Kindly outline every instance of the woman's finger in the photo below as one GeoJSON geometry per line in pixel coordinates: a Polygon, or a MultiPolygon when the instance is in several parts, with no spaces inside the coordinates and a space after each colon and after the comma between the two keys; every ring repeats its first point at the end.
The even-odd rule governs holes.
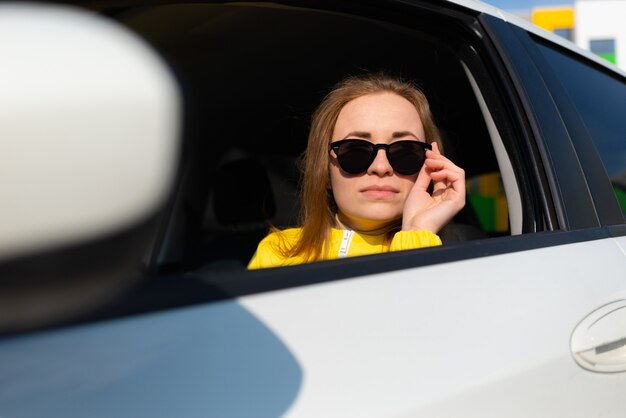
{"type": "Polygon", "coordinates": [[[460,169],[459,167],[450,160],[445,157],[441,155],[430,152],[427,156],[425,163],[428,166],[432,168],[441,168],[447,166],[454,167],[460,169]]]}
{"type": "Polygon", "coordinates": [[[436,171],[431,173],[431,177],[434,182],[434,190],[438,190],[443,189],[450,187],[460,192],[464,193],[465,189],[464,173],[455,170],[443,169],[445,170],[436,171]]]}
{"type": "Polygon", "coordinates": [[[464,170],[457,166],[449,160],[444,158],[440,159],[429,158],[426,160],[424,165],[431,170],[431,177],[435,180],[439,180],[441,177],[441,175],[436,175],[435,173],[448,172],[454,172],[458,176],[464,177],[464,170]],[[432,174],[435,174],[433,178],[432,174]]]}
{"type": "Polygon", "coordinates": [[[433,181],[437,182],[440,181],[446,181],[451,182],[464,180],[464,173],[455,170],[447,169],[444,169],[431,172],[430,175],[433,181]]]}
{"type": "Polygon", "coordinates": [[[452,167],[448,166],[438,167],[434,168],[428,167],[430,175],[433,181],[437,181],[441,179],[443,173],[450,173],[450,175],[454,175],[455,178],[464,178],[465,174],[463,170],[453,166],[452,167]]]}
{"type": "Polygon", "coordinates": [[[430,176],[432,170],[424,164],[420,170],[414,186],[422,190],[426,190],[429,186],[432,180],[430,176]]]}

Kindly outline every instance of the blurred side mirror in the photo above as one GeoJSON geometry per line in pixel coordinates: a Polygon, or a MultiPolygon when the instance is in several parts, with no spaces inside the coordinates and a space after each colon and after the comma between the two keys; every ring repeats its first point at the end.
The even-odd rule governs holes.
{"type": "Polygon", "coordinates": [[[92,307],[121,289],[137,276],[138,262],[150,238],[149,225],[169,194],[178,162],[180,121],[180,100],[178,87],[165,65],[151,48],[123,27],[102,17],[69,7],[38,4],[0,4],[0,200],[0,333],[51,323],[92,307]]]}

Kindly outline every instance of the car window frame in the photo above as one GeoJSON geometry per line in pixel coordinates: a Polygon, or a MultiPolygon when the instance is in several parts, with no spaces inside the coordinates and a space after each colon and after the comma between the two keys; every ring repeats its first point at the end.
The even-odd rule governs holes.
{"type": "MultiPolygon", "coordinates": [[[[540,121],[535,120],[537,115],[529,112],[530,102],[538,99],[520,87],[524,84],[514,67],[515,61],[529,64],[530,58],[518,39],[509,46],[507,37],[516,39],[510,24],[491,16],[468,11],[462,12],[452,8],[420,4],[413,7],[439,14],[453,20],[475,38],[462,40],[465,46],[456,52],[461,62],[468,65],[477,82],[502,137],[517,136],[514,140],[508,139],[504,141],[508,156],[515,169],[515,174],[523,200],[527,205],[524,209],[522,240],[529,232],[581,229],[583,215],[568,213],[579,209],[563,202],[560,186],[563,176],[559,176],[544,142],[535,138],[541,138],[540,121]],[[522,113],[515,108],[505,110],[508,106],[507,101],[521,107],[522,113]],[[509,129],[513,117],[516,128],[509,129]],[[480,46],[480,55],[473,46],[480,46]],[[487,71],[475,71],[476,67],[487,71]],[[497,96],[506,95],[504,100],[497,96]],[[486,66],[484,59],[489,61],[486,66]]],[[[572,148],[570,140],[564,127],[560,127],[558,133],[563,143],[572,148]]],[[[565,176],[569,184],[567,190],[574,190],[581,181],[581,173],[574,181],[570,176],[565,176]]],[[[585,199],[584,209],[590,209],[595,218],[595,213],[591,204],[591,199],[585,199]]],[[[577,161],[575,154],[570,152],[568,156],[570,164],[577,161]]],[[[448,254],[445,261],[456,261],[454,254],[448,254]]],[[[359,257],[358,262],[366,262],[371,256],[359,257]]],[[[333,5],[334,11],[342,11],[340,5],[333,5]]],[[[550,111],[558,116],[557,109],[553,105],[550,111]]],[[[551,152],[558,154],[558,148],[552,147],[551,152]]],[[[583,227],[600,226],[596,222],[583,227]]],[[[465,255],[460,254],[458,259],[464,259],[465,255]]],[[[538,78],[536,71],[531,76],[538,78]]],[[[524,244],[519,249],[528,249],[524,244]]],[[[423,249],[419,251],[431,251],[431,249],[423,249]]]]}
{"type": "MultiPolygon", "coordinates": [[[[466,243],[364,256],[338,260],[330,260],[307,264],[250,271],[223,272],[216,276],[197,274],[205,280],[218,285],[234,296],[297,286],[301,283],[310,284],[336,280],[382,272],[386,272],[493,255],[606,238],[613,235],[605,228],[586,230],[580,226],[601,227],[597,221],[588,226],[566,200],[562,198],[556,202],[545,202],[544,206],[561,206],[564,213],[560,218],[552,207],[543,207],[543,216],[549,218],[543,226],[535,227],[537,233],[472,241],[471,247],[466,243]],[[562,232],[584,229],[573,234],[562,232]],[[290,279],[283,279],[283,274],[290,279]]],[[[480,55],[472,47],[472,41],[466,41],[466,51],[457,51],[461,61],[470,65],[470,70],[476,77],[481,90],[486,87],[485,98],[490,109],[504,105],[494,103],[499,100],[496,96],[502,92],[493,89],[508,89],[509,99],[516,93],[519,97],[518,105],[525,106],[525,115],[530,118],[528,132],[512,146],[510,141],[505,141],[508,155],[516,169],[515,174],[526,178],[536,190],[541,190],[541,177],[552,178],[548,199],[553,199],[561,194],[558,185],[561,180],[555,173],[558,167],[553,166],[553,160],[546,157],[545,148],[555,153],[560,149],[535,140],[540,136],[534,112],[529,115],[530,102],[537,98],[519,87],[524,82],[513,68],[510,55],[516,55],[516,61],[523,60],[528,64],[532,59],[519,41],[513,43],[512,51],[502,46],[508,39],[502,39],[503,34],[515,37],[513,31],[517,28],[492,16],[433,7],[427,9],[457,20],[480,37],[487,37],[488,41],[480,55]],[[529,176],[527,167],[520,169],[520,159],[530,159],[535,163],[534,169],[541,171],[529,176]],[[484,59],[493,60],[488,64],[495,65],[498,60],[502,60],[502,68],[491,68],[485,65],[484,59]],[[491,73],[487,76],[474,70],[478,64],[491,73]],[[520,142],[532,140],[540,144],[524,144],[528,148],[522,151],[520,142]],[[494,79],[503,67],[508,70],[500,80],[494,79]],[[494,31],[493,25],[502,26],[494,31]]],[[[500,111],[492,112],[502,136],[507,133],[502,127],[508,125],[511,115],[503,117],[500,111]]],[[[560,127],[559,135],[572,152],[571,142],[564,127],[560,127]]],[[[582,172],[575,181],[569,181],[569,188],[574,190],[581,181],[582,172]]],[[[586,206],[595,217],[590,198],[586,200],[586,206]]],[[[521,189],[526,194],[532,188],[525,184],[521,189]]],[[[576,162],[576,154],[571,152],[567,155],[576,162]]],[[[558,114],[556,107],[551,106],[552,114],[558,114]]],[[[539,77],[536,68],[531,76],[539,77]]],[[[521,125],[523,121],[515,121],[521,125]]]]}
{"type": "MultiPolygon", "coordinates": [[[[461,11],[449,4],[435,7],[428,3],[421,3],[409,6],[415,11],[440,15],[442,19],[454,21],[456,27],[462,27],[463,33],[472,37],[472,41],[467,37],[454,36],[455,40],[463,43],[462,47],[454,52],[460,63],[467,63],[472,73],[476,77],[481,88],[486,90],[485,95],[491,109],[496,107],[496,111],[490,110],[503,137],[510,137],[510,118],[516,112],[509,109],[507,118],[501,115],[501,108],[506,107],[497,99],[498,93],[495,92],[495,82],[490,78],[498,76],[499,71],[490,71],[490,77],[483,78],[483,69],[490,69],[481,60],[472,44],[476,46],[483,41],[483,35],[477,28],[477,12],[465,10],[461,11]],[[480,71],[473,69],[478,67],[480,71]]],[[[515,171],[515,179],[518,183],[518,189],[515,193],[521,191],[527,198],[521,199],[524,203],[522,225],[523,232],[534,232],[544,230],[545,207],[550,203],[540,202],[543,195],[535,185],[536,174],[526,174],[536,168],[533,164],[527,164],[530,151],[519,152],[519,144],[527,144],[522,140],[517,140],[514,145],[509,145],[508,140],[504,142],[509,158],[514,166],[521,168],[515,171]]],[[[403,21],[399,24],[393,19],[400,19],[397,14],[389,13],[393,18],[386,16],[372,16],[373,12],[371,7],[348,13],[356,18],[376,19],[382,23],[391,22],[395,25],[404,26],[411,30],[417,30],[421,28],[412,28],[406,17],[402,16],[403,21]]],[[[162,246],[146,258],[149,271],[153,273],[160,270],[153,267],[157,264],[158,254],[163,254],[165,246],[162,246]]],[[[346,13],[345,6],[351,2],[334,3],[332,7],[324,5],[323,11],[346,13]]],[[[280,4],[289,5],[290,1],[284,1],[280,4]]],[[[167,222],[168,232],[172,224],[167,222]]],[[[165,235],[166,231],[161,231],[161,237],[165,235]]],[[[496,83],[506,85],[506,81],[496,83]]],[[[180,186],[175,193],[180,193],[180,186]]]]}

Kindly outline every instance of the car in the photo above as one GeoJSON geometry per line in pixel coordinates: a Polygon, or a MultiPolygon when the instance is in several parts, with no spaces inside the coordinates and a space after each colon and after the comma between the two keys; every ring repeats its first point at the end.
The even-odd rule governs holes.
{"type": "Polygon", "coordinates": [[[0,250],[0,415],[10,417],[45,416],[383,417],[588,416],[623,417],[626,406],[626,74],[600,58],[499,9],[471,0],[368,0],[240,2],[92,1],[0,6],[0,53],[10,65],[3,64],[0,135],[4,176],[0,188],[11,216],[3,216],[0,250]],[[305,148],[309,115],[335,82],[347,75],[382,70],[415,80],[426,93],[441,131],[446,155],[467,172],[467,206],[441,233],[443,246],[250,271],[246,266],[268,228],[297,225],[299,156],[305,148]]]}

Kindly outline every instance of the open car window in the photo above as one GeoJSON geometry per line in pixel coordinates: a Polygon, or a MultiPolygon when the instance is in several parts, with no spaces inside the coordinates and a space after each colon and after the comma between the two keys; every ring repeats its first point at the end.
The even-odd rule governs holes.
{"type": "Polygon", "coordinates": [[[406,14],[391,7],[388,16],[375,15],[365,7],[347,14],[340,10],[324,11],[275,5],[184,4],[131,8],[110,14],[152,44],[172,66],[182,86],[185,100],[185,141],[175,195],[162,216],[161,228],[146,262],[148,270],[159,272],[243,270],[271,225],[281,228],[298,225],[299,157],[306,145],[310,115],[330,88],[346,75],[382,70],[416,81],[428,98],[437,124],[441,131],[445,155],[467,172],[467,205],[441,234],[444,245],[540,230],[541,224],[520,163],[519,151],[509,155],[514,147],[515,126],[506,116],[513,111],[498,100],[498,88],[486,66],[470,26],[473,17],[445,15],[427,10],[406,14]]]}

